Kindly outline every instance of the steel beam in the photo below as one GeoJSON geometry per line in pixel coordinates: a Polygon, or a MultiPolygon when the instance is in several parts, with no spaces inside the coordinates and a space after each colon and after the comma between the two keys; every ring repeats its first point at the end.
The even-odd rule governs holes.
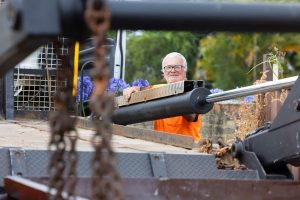
{"type": "Polygon", "coordinates": [[[300,3],[235,3],[213,2],[185,1],[186,0],[176,1],[155,1],[151,0],[135,1],[117,1],[111,0],[109,3],[112,13],[112,29],[130,29],[163,30],[189,30],[206,32],[217,31],[231,31],[254,32],[300,32],[300,27],[296,25],[300,23],[300,3]]]}

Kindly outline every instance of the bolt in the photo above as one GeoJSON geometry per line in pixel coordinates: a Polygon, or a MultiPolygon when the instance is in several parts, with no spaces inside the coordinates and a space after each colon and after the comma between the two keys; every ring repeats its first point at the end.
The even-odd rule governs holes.
{"type": "Polygon", "coordinates": [[[21,23],[22,19],[21,17],[23,1],[21,0],[10,0],[8,4],[8,11],[7,13],[8,21],[10,25],[10,27],[14,29],[15,30],[19,30],[21,27],[21,23]]]}

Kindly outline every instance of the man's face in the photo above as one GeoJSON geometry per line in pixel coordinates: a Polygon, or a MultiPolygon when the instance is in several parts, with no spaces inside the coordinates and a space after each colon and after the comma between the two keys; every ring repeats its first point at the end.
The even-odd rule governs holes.
{"type": "Polygon", "coordinates": [[[182,81],[186,79],[186,72],[183,66],[183,60],[179,57],[172,57],[174,58],[167,57],[164,64],[163,75],[167,82],[168,83],[172,83],[182,81]]]}

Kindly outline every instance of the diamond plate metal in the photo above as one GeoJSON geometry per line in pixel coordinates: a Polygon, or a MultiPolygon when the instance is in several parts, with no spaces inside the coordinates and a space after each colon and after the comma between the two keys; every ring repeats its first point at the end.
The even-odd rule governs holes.
{"type": "Polygon", "coordinates": [[[26,160],[27,173],[26,174],[27,176],[38,177],[47,177],[48,175],[48,166],[49,160],[48,160],[50,156],[50,151],[44,150],[26,150],[27,159],[26,160]]]}
{"type": "Polygon", "coordinates": [[[255,170],[218,170],[219,175],[218,176],[219,179],[259,179],[259,176],[257,171],[255,170]]]}
{"type": "Polygon", "coordinates": [[[139,177],[142,178],[146,178],[153,177],[152,172],[152,170],[149,157],[147,153],[117,153],[118,164],[117,167],[119,173],[121,177],[131,178],[135,178],[139,177]]]}
{"type": "Polygon", "coordinates": [[[213,155],[205,154],[200,155],[198,154],[189,155],[183,154],[167,154],[166,157],[166,163],[168,174],[169,177],[176,178],[217,178],[218,174],[216,165],[215,158],[213,155]]]}
{"type": "Polygon", "coordinates": [[[168,177],[175,178],[192,178],[203,179],[201,178],[210,179],[258,179],[259,177],[257,171],[251,170],[236,171],[234,170],[218,170],[216,164],[214,155],[206,154],[199,155],[173,154],[166,154],[166,158],[168,177]]]}
{"type": "MultiPolygon", "coordinates": [[[[28,150],[26,151],[27,157],[27,176],[36,177],[47,177],[48,175],[48,165],[51,152],[47,150],[28,150]]],[[[77,173],[78,173],[80,177],[89,177],[91,176],[91,172],[90,165],[93,153],[94,152],[78,152],[78,156],[77,173]]],[[[66,159],[68,155],[66,153],[65,158],[66,159]]],[[[69,167],[67,163],[67,168],[69,167]]]]}

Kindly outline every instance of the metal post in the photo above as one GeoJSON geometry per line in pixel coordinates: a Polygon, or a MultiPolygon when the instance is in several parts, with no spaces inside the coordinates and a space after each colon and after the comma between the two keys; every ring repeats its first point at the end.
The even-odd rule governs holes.
{"type": "Polygon", "coordinates": [[[4,107],[5,117],[6,119],[10,119],[10,120],[14,118],[14,76],[13,69],[12,69],[7,73],[6,74],[4,78],[4,82],[5,94],[4,93],[5,99],[5,109],[4,107]]]}

